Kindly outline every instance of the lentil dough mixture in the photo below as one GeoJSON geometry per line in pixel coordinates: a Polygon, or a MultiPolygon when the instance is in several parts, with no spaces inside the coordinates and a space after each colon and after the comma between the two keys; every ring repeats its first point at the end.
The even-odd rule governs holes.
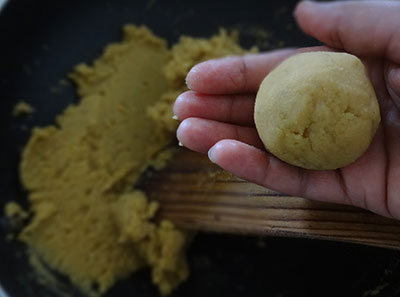
{"type": "Polygon", "coordinates": [[[157,203],[148,201],[146,194],[133,187],[145,170],[151,167],[158,169],[164,167],[172,155],[170,147],[175,138],[176,123],[172,118],[172,104],[178,94],[185,90],[184,78],[191,67],[201,61],[230,54],[241,54],[245,51],[238,45],[236,35],[221,30],[219,34],[209,39],[183,37],[169,50],[165,41],[155,36],[145,27],[125,25],[122,42],[108,45],[101,56],[92,65],[82,64],[77,66],[69,77],[76,83],[80,100],[78,104],[67,107],[56,119],[56,125],[34,129],[31,137],[23,152],[20,168],[21,181],[28,192],[32,219],[18,237],[29,246],[31,256],[65,275],[87,295],[96,296],[107,291],[116,281],[146,266],[151,268],[153,281],[165,296],[188,277],[188,268],[185,258],[186,234],[167,221],[157,223],[152,220],[157,210],[157,203]]]}

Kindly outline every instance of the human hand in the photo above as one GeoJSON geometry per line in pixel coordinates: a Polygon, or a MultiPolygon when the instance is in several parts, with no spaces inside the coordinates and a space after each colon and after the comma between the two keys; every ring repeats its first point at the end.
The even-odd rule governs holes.
{"type": "Polygon", "coordinates": [[[265,75],[286,58],[300,51],[316,50],[315,48],[301,49],[289,49],[239,57],[231,57],[203,62],[192,68],[187,77],[187,84],[191,90],[179,96],[174,104],[174,113],[182,121],[177,131],[177,137],[183,145],[197,152],[208,153],[210,160],[226,170],[244,179],[283,193],[323,201],[355,205],[385,216],[400,219],[400,28],[400,2],[386,1],[364,2],[360,1],[348,2],[316,3],[307,1],[299,4],[295,11],[295,17],[301,29],[333,49],[351,53],[361,58],[367,68],[380,104],[381,114],[381,124],[371,145],[365,154],[348,166],[337,170],[327,171],[315,171],[298,168],[285,163],[266,152],[255,128],[253,117],[255,94],[265,75]]]}

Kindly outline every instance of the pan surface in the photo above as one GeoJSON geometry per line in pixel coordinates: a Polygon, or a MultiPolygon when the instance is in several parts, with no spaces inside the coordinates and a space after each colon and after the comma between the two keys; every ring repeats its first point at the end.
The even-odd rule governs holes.
{"type": "MultiPolygon", "coordinates": [[[[17,169],[21,151],[28,138],[32,127],[52,124],[55,116],[69,104],[78,100],[72,85],[60,86],[59,81],[79,62],[89,62],[101,53],[103,47],[108,43],[119,40],[121,26],[126,23],[145,24],[158,35],[173,43],[182,34],[205,37],[217,32],[219,27],[238,28],[242,31],[242,42],[246,47],[258,42],[260,37],[252,33],[254,28],[264,28],[271,31],[270,47],[293,46],[307,46],[316,44],[296,29],[291,14],[296,1],[226,1],[180,1],[84,0],[80,1],[62,0],[10,0],[0,14],[0,204],[1,210],[7,201],[15,200],[26,206],[26,194],[22,190],[19,182],[17,169]],[[16,118],[11,115],[13,106],[21,99],[34,106],[36,110],[33,116],[16,118]]],[[[400,296],[400,252],[355,245],[320,241],[270,237],[263,239],[248,237],[208,234],[198,234],[189,250],[189,261],[191,268],[191,275],[188,281],[175,291],[171,296],[216,296],[220,297],[239,296],[400,296]]],[[[6,240],[6,235],[12,228],[1,215],[0,220],[0,283],[6,293],[11,297],[55,296],[52,292],[36,282],[27,263],[24,246],[17,242],[6,240]]],[[[160,296],[150,281],[149,271],[144,270],[119,283],[106,294],[110,297],[129,296],[160,296]]],[[[61,277],[63,290],[81,296],[68,283],[66,279],[61,277]]]]}

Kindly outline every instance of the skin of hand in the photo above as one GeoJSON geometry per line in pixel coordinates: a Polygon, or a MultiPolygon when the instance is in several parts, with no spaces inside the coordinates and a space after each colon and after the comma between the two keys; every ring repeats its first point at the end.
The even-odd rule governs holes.
{"type": "Polygon", "coordinates": [[[225,58],[203,62],[193,67],[187,76],[187,84],[190,90],[180,95],[174,104],[174,113],[181,122],[177,132],[177,137],[182,144],[192,150],[203,153],[208,153],[210,160],[226,170],[244,179],[286,194],[322,201],[354,205],[384,216],[400,219],[400,28],[400,2],[390,1],[355,1],[320,3],[305,1],[297,5],[294,15],[299,26],[303,31],[324,43],[327,47],[279,50],[265,53],[225,58]],[[266,152],[254,126],[253,116],[255,95],[262,80],[273,68],[286,58],[301,51],[330,50],[349,52],[361,58],[367,68],[379,101],[381,112],[381,123],[371,145],[365,154],[348,166],[337,170],[327,171],[315,171],[298,168],[283,162],[266,152]]]}

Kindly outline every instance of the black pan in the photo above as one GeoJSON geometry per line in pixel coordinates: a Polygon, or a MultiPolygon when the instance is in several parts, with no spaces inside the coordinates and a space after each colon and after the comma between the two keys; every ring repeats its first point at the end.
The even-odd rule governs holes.
{"type": "MultiPolygon", "coordinates": [[[[316,44],[295,28],[291,13],[296,1],[248,1],[211,0],[195,1],[81,0],[10,0],[0,15],[0,138],[1,144],[0,167],[0,208],[9,200],[15,200],[26,206],[26,195],[22,190],[18,179],[17,168],[21,150],[29,136],[31,127],[52,124],[55,116],[68,104],[78,100],[73,86],[60,86],[58,82],[79,62],[90,61],[101,53],[102,49],[107,43],[120,40],[120,27],[127,22],[148,25],[156,34],[174,42],[182,34],[197,36],[208,36],[217,31],[220,26],[245,29],[256,26],[270,29],[272,33],[270,46],[303,46],[316,44]],[[32,117],[16,118],[11,116],[12,107],[19,100],[24,100],[36,107],[37,111],[32,117]]],[[[282,296],[400,296],[400,254],[394,251],[355,245],[320,241],[283,238],[259,238],[221,235],[198,234],[189,251],[189,260],[192,272],[189,280],[174,292],[172,296],[196,297],[265,296],[277,297],[282,296]]],[[[35,282],[27,262],[24,248],[19,242],[5,240],[5,235],[13,228],[0,216],[0,284],[10,297],[56,296],[51,292],[35,282]]],[[[117,284],[106,296],[159,296],[157,290],[150,282],[149,271],[145,270],[117,284]]],[[[256,36],[244,33],[242,43],[247,46],[259,41],[256,36]]],[[[62,287],[76,296],[81,296],[61,277],[64,281],[62,287]]]]}

